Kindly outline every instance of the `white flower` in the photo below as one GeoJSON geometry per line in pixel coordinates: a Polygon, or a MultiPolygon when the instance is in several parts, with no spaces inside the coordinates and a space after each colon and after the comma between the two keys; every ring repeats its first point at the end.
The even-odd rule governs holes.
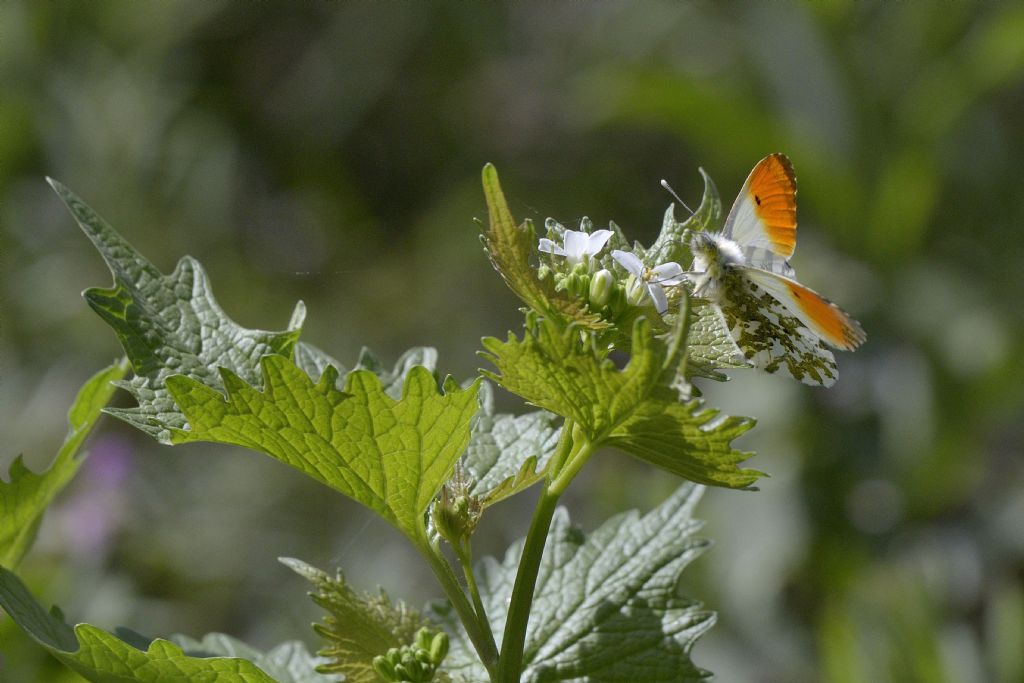
{"type": "Polygon", "coordinates": [[[636,305],[644,299],[644,292],[640,285],[645,286],[647,295],[652,299],[659,314],[664,314],[668,308],[668,300],[663,287],[680,284],[685,278],[685,272],[679,264],[674,262],[669,262],[658,265],[648,270],[635,254],[619,250],[613,250],[610,255],[635,278],[633,286],[627,288],[627,297],[636,305]]]}
{"type": "Polygon", "coordinates": [[[538,247],[540,251],[565,257],[570,267],[586,261],[595,256],[603,249],[607,242],[613,234],[611,230],[604,229],[588,233],[582,231],[566,230],[564,234],[564,248],[547,238],[541,238],[538,247]]]}

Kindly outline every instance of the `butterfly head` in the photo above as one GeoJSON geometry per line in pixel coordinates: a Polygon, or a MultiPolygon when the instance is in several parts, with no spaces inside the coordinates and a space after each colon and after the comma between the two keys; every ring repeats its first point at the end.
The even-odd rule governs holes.
{"type": "Polygon", "coordinates": [[[691,252],[694,258],[694,270],[702,272],[710,270],[719,270],[732,265],[746,265],[746,260],[742,248],[734,241],[725,237],[718,233],[710,233],[701,231],[691,233],[689,244],[691,252]]]}
{"type": "Polygon", "coordinates": [[[692,253],[695,259],[707,261],[712,260],[717,260],[719,250],[716,242],[712,235],[706,232],[701,231],[691,232],[689,245],[692,253]]]}

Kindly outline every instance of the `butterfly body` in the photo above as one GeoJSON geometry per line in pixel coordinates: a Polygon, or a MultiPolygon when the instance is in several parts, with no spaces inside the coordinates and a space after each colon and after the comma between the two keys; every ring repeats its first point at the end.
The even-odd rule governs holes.
{"type": "Polygon", "coordinates": [[[739,244],[719,233],[696,232],[691,238],[690,247],[694,260],[690,271],[695,273],[693,295],[710,300],[716,304],[722,304],[724,295],[722,283],[727,272],[736,267],[742,267],[750,265],[739,244]]]}
{"type": "Polygon", "coordinates": [[[771,373],[782,370],[806,384],[831,386],[837,377],[836,362],[829,347],[852,351],[866,339],[861,326],[837,306],[797,281],[788,260],[796,248],[796,183],[792,165],[784,155],[773,154],[760,161],[748,177],[728,216],[722,232],[695,232],[690,237],[689,246],[694,259],[688,276],[693,285],[693,295],[719,307],[734,339],[747,360],[771,373]]]}

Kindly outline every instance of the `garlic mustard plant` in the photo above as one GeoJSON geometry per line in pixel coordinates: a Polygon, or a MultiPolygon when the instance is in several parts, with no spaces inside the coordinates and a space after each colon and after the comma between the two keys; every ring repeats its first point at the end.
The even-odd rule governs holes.
{"type": "Polygon", "coordinates": [[[86,290],[85,301],[113,328],[126,357],[86,383],[70,411],[70,434],[49,472],[35,474],[16,461],[8,482],[0,481],[0,605],[27,634],[70,668],[91,681],[216,681],[220,683],[439,682],[507,683],[567,681],[673,683],[704,680],[708,675],[692,659],[693,644],[715,621],[714,613],[676,593],[682,570],[706,549],[692,514],[705,486],[750,490],[763,473],[741,466],[753,454],[734,448],[733,441],[754,426],[751,418],[728,416],[705,404],[692,383],[750,366],[717,303],[696,297],[680,263],[693,258],[683,234],[721,228],[721,205],[709,178],[698,210],[681,222],[670,207],[652,247],[628,243],[619,227],[567,230],[552,220],[539,240],[532,223],[513,220],[493,165],[482,172],[489,221],[482,240],[492,265],[525,306],[522,329],[482,340],[480,376],[457,379],[439,372],[434,349],[414,346],[390,368],[366,350],[349,366],[301,338],[306,310],[300,301],[282,331],[247,329],[232,321],[217,303],[202,265],[186,255],[171,274],[163,274],[72,192],[56,181],[51,184],[113,272],[113,286],[86,290]],[[123,638],[87,624],[68,626],[59,611],[45,611],[14,572],[47,505],[74,474],[83,456],[77,451],[102,412],[117,418],[171,447],[202,441],[242,446],[287,465],[367,507],[406,537],[412,550],[432,570],[444,598],[420,608],[351,586],[339,569],[329,573],[292,558],[281,561],[312,584],[311,598],[325,613],[313,630],[322,641],[315,656],[296,640],[263,653],[224,635],[123,638]],[[685,481],[654,510],[619,514],[587,535],[575,528],[558,501],[597,451],[639,460],[685,481]],[[475,541],[491,508],[533,488],[536,502],[525,536],[499,559],[474,557],[475,541]],[[499,388],[520,397],[527,408],[516,414],[496,413],[494,395],[499,388]],[[108,406],[117,387],[131,395],[134,406],[108,406]]]}

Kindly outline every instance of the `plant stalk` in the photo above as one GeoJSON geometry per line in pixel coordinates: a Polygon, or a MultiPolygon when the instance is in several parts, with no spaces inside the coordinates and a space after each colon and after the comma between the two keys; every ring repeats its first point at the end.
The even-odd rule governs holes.
{"type": "Polygon", "coordinates": [[[503,637],[498,669],[498,683],[519,683],[521,673],[526,631],[541,561],[550,526],[559,496],[549,491],[549,483],[546,482],[532,520],[522,553],[511,598],[503,637]]]}
{"type": "Polygon", "coordinates": [[[563,431],[538,503],[524,545],[511,598],[504,631],[498,669],[498,683],[519,683],[522,670],[526,631],[533,601],[540,565],[554,512],[561,494],[572,478],[594,450],[589,442],[574,443],[572,438],[573,422],[567,419],[563,425],[563,431]]]}
{"type": "Polygon", "coordinates": [[[472,557],[470,545],[468,539],[460,543],[461,547],[455,549],[455,553],[463,570],[467,585],[479,622],[483,624],[490,624],[475,578],[472,567],[472,557]]]}
{"type": "Polygon", "coordinates": [[[489,625],[484,615],[478,614],[468,600],[451,566],[441,553],[439,549],[424,539],[418,546],[431,568],[460,619],[481,660],[488,672],[492,681],[496,680],[498,659],[498,650],[489,625]]]}

